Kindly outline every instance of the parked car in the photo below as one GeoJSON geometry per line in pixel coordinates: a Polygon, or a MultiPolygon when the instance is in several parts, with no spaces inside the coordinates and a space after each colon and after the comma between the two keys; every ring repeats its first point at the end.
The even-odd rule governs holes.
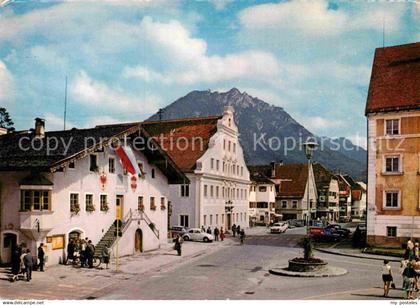
{"type": "Polygon", "coordinates": [[[183,226],[174,226],[170,229],[171,237],[173,238],[177,236],[177,235],[181,235],[182,236],[187,232],[187,228],[183,226]]]}
{"type": "Polygon", "coordinates": [[[205,232],[202,232],[201,229],[197,228],[191,228],[182,236],[185,242],[186,241],[196,241],[211,242],[214,240],[214,236],[205,232]]]}
{"type": "Polygon", "coordinates": [[[352,221],[351,216],[340,216],[339,218],[339,222],[341,223],[345,223],[350,222],[352,221]]]}
{"type": "Polygon", "coordinates": [[[350,233],[350,230],[342,227],[338,224],[331,224],[327,226],[326,225],[325,229],[330,229],[334,231],[334,232],[339,234],[343,236],[341,237],[348,237],[350,233]]]}
{"type": "Polygon", "coordinates": [[[334,232],[334,230],[330,228],[329,229],[321,227],[312,227],[309,229],[309,233],[311,237],[312,238],[319,241],[338,241],[342,239],[342,235],[338,234],[339,233],[334,232]]]}
{"type": "Polygon", "coordinates": [[[285,222],[277,222],[279,223],[274,223],[270,228],[270,233],[285,233],[288,228],[288,224],[285,222]]]}

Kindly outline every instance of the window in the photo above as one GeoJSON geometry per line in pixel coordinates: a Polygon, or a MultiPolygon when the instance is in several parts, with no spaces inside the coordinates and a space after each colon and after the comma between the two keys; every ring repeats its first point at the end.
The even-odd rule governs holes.
{"type": "Polygon", "coordinates": [[[155,199],[155,197],[150,197],[150,210],[156,210],[155,199]]]}
{"type": "Polygon", "coordinates": [[[140,211],[144,211],[144,201],[143,197],[144,198],[143,196],[139,196],[138,199],[138,210],[140,211]]]}
{"type": "Polygon", "coordinates": [[[388,208],[398,208],[399,206],[399,191],[386,191],[385,194],[385,207],[388,208]]]}
{"type": "Polygon", "coordinates": [[[243,167],[241,165],[241,176],[243,176],[243,167]]]}
{"type": "Polygon", "coordinates": [[[400,160],[399,156],[393,156],[391,157],[386,157],[385,160],[385,172],[397,172],[401,171],[399,169],[400,160]]]}
{"type": "Polygon", "coordinates": [[[268,203],[266,202],[257,202],[257,208],[261,209],[265,209],[268,208],[268,203]]]}
{"type": "Polygon", "coordinates": [[[189,185],[183,184],[185,185],[182,185],[180,186],[181,190],[181,197],[189,197],[189,185]]]}
{"type": "Polygon", "coordinates": [[[210,197],[213,198],[214,196],[214,188],[212,184],[210,187],[210,197]]]}
{"type": "Polygon", "coordinates": [[[225,162],[223,162],[223,172],[225,172],[225,162]]]}
{"type": "Polygon", "coordinates": [[[223,143],[223,148],[225,151],[226,147],[226,141],[224,138],[223,143]]]}
{"type": "Polygon", "coordinates": [[[101,194],[100,197],[100,211],[108,211],[109,208],[108,205],[107,195],[101,194]]]}
{"type": "Polygon", "coordinates": [[[239,199],[239,189],[237,189],[236,192],[236,198],[239,199]]]}
{"type": "Polygon", "coordinates": [[[86,194],[85,197],[85,210],[89,212],[95,211],[94,210],[93,199],[93,195],[91,194],[86,194]]]}
{"type": "Polygon", "coordinates": [[[160,205],[161,209],[161,210],[165,210],[166,208],[165,201],[165,197],[161,197],[161,207],[160,205]]]}
{"type": "Polygon", "coordinates": [[[297,207],[297,202],[298,201],[294,200],[292,202],[292,208],[296,209],[297,207]]]}
{"type": "Polygon", "coordinates": [[[219,171],[219,162],[220,164],[219,160],[216,160],[216,170],[219,171]]]}
{"type": "Polygon", "coordinates": [[[21,190],[21,211],[32,211],[37,210],[35,211],[46,210],[51,210],[51,193],[50,191],[32,190],[21,190]]]}
{"type": "Polygon", "coordinates": [[[93,171],[97,171],[98,167],[97,162],[97,155],[91,154],[90,157],[90,171],[95,172],[93,171]]]}
{"type": "Polygon", "coordinates": [[[287,202],[288,201],[284,200],[280,203],[282,203],[282,208],[287,208],[287,202]]]}
{"type": "Polygon", "coordinates": [[[207,197],[207,192],[208,194],[207,190],[208,186],[206,185],[204,185],[204,197],[207,197]]]}
{"type": "Polygon", "coordinates": [[[231,149],[231,141],[228,141],[228,151],[232,150],[231,149]]]}
{"type": "Polygon", "coordinates": [[[260,221],[264,221],[264,216],[262,215],[260,215],[260,221]]]}
{"type": "Polygon", "coordinates": [[[222,187],[222,198],[225,198],[225,189],[226,188],[222,187]]]}
{"type": "Polygon", "coordinates": [[[115,173],[115,159],[113,158],[109,158],[109,162],[108,167],[109,173],[115,173]]]}
{"type": "Polygon", "coordinates": [[[70,211],[76,213],[80,210],[79,201],[79,194],[75,193],[71,193],[70,196],[70,211]]]}
{"type": "Polygon", "coordinates": [[[75,161],[71,161],[69,164],[69,169],[75,169],[75,161]]]}
{"type": "Polygon", "coordinates": [[[210,215],[210,223],[208,224],[212,225],[213,221],[213,215],[210,215]]]}
{"type": "Polygon", "coordinates": [[[219,217],[218,216],[220,215],[216,214],[216,219],[215,217],[216,225],[218,225],[218,219],[219,217]]]}
{"type": "Polygon", "coordinates": [[[203,220],[204,226],[206,226],[207,222],[207,215],[204,215],[203,220]]]}
{"type": "Polygon", "coordinates": [[[386,120],[386,129],[385,134],[388,135],[396,135],[400,134],[399,125],[399,119],[393,119],[391,120],[386,120]]]}
{"type": "Polygon", "coordinates": [[[239,170],[240,168],[238,164],[237,167],[236,174],[239,175],[239,170]]]}
{"type": "Polygon", "coordinates": [[[224,223],[224,214],[220,215],[222,216],[222,226],[224,223]]]}
{"type": "Polygon", "coordinates": [[[249,202],[249,208],[256,208],[256,203],[254,202],[249,202]]]}
{"type": "Polygon", "coordinates": [[[233,151],[235,154],[236,150],[236,143],[233,143],[233,151]]]}
{"type": "Polygon", "coordinates": [[[235,176],[235,165],[232,165],[232,172],[235,176]]]}
{"type": "Polygon", "coordinates": [[[155,169],[151,169],[151,176],[154,180],[155,176],[155,169]]]}
{"type": "Polygon", "coordinates": [[[180,220],[179,225],[182,226],[187,227],[188,229],[189,225],[189,215],[180,215],[180,220]]]}
{"type": "Polygon", "coordinates": [[[211,169],[214,169],[214,160],[215,159],[211,158],[211,163],[210,161],[211,167],[211,169]]]}
{"type": "Polygon", "coordinates": [[[397,227],[394,226],[390,227],[392,226],[387,226],[387,237],[397,237],[397,227]]]}
{"type": "Polygon", "coordinates": [[[265,186],[260,186],[258,190],[260,192],[266,192],[267,191],[267,187],[265,186]]]}
{"type": "Polygon", "coordinates": [[[219,198],[219,186],[216,186],[216,198],[219,198]]]}

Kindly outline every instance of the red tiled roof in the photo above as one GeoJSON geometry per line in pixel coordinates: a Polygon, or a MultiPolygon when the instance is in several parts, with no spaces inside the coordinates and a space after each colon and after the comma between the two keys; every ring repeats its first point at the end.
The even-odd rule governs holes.
{"type": "Polygon", "coordinates": [[[142,125],[154,138],[183,172],[191,172],[195,169],[197,160],[205,153],[209,146],[210,138],[217,132],[217,121],[222,117],[218,116],[211,117],[178,119],[174,120],[154,121],[141,122],[142,125]]]}
{"type": "Polygon", "coordinates": [[[373,65],[366,107],[366,114],[373,112],[403,110],[420,109],[420,42],[415,43],[376,49],[373,65]]]}
{"type": "Polygon", "coordinates": [[[287,164],[285,165],[276,165],[275,170],[275,180],[282,180],[280,183],[280,189],[277,195],[279,197],[290,197],[303,198],[306,187],[308,175],[308,166],[305,164],[287,164]]]}

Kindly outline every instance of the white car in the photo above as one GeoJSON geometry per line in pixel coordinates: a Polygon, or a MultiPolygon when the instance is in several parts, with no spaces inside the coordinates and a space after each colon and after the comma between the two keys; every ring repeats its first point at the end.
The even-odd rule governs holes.
{"type": "Polygon", "coordinates": [[[279,223],[274,223],[270,228],[270,233],[285,233],[288,228],[288,224],[285,222],[277,222],[279,223]]]}
{"type": "Polygon", "coordinates": [[[201,229],[197,228],[191,228],[182,236],[185,242],[186,241],[190,241],[188,240],[195,241],[212,242],[214,239],[213,235],[201,231],[201,229]]]}

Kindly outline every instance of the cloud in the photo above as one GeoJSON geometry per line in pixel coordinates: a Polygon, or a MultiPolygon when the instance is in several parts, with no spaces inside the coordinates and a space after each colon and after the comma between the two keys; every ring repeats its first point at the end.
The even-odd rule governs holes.
{"type": "Polygon", "coordinates": [[[216,10],[220,11],[225,9],[228,4],[229,4],[234,1],[232,0],[210,0],[216,10]]]}
{"type": "Polygon", "coordinates": [[[371,30],[382,31],[383,19],[389,26],[390,31],[398,31],[400,27],[400,21],[404,13],[405,6],[396,4],[388,5],[375,2],[372,6],[368,4],[363,8],[345,10],[339,7],[336,9],[330,9],[328,1],[324,0],[319,1],[294,1],[282,2],[275,4],[271,3],[252,6],[242,10],[239,14],[239,19],[241,24],[245,30],[264,30],[281,31],[287,33],[298,33],[303,36],[316,37],[326,37],[337,36],[345,32],[351,32],[355,30],[371,30]]]}
{"type": "Polygon", "coordinates": [[[122,113],[135,115],[152,113],[157,110],[160,103],[159,99],[155,96],[144,94],[143,99],[129,95],[128,95],[119,88],[111,88],[102,82],[93,80],[86,72],[82,70],[78,74],[70,86],[70,93],[73,99],[82,104],[89,107],[110,110],[114,111],[116,113],[122,113]]]}
{"type": "MultiPolygon", "coordinates": [[[[59,116],[55,114],[50,112],[45,112],[42,117],[45,119],[45,124],[46,130],[51,131],[63,130],[64,126],[64,120],[63,116],[59,116]]],[[[66,120],[66,129],[70,129],[77,126],[73,122],[66,120]]]]}
{"type": "Polygon", "coordinates": [[[14,79],[11,73],[8,69],[5,63],[1,60],[0,61],[0,101],[3,105],[7,104],[12,100],[14,99],[15,95],[14,89],[15,89],[14,79]]]}
{"type": "Polygon", "coordinates": [[[315,134],[322,135],[324,136],[327,131],[331,131],[333,129],[338,128],[343,126],[343,122],[341,120],[337,119],[331,119],[319,116],[305,117],[297,116],[297,121],[310,131],[314,133],[315,134]]]}
{"type": "Polygon", "coordinates": [[[257,50],[252,50],[220,56],[216,55],[211,56],[207,55],[207,44],[205,40],[192,37],[191,33],[179,22],[174,20],[165,23],[156,21],[149,17],[145,17],[141,22],[139,28],[135,30],[134,34],[140,39],[144,39],[148,45],[162,61],[166,63],[165,67],[162,72],[158,72],[154,69],[143,65],[125,67],[123,71],[123,76],[127,78],[134,77],[141,79],[146,82],[160,81],[166,84],[192,84],[202,82],[208,83],[243,78],[264,80],[266,77],[270,82],[274,76],[278,76],[280,72],[280,66],[276,58],[270,53],[257,50]]]}

